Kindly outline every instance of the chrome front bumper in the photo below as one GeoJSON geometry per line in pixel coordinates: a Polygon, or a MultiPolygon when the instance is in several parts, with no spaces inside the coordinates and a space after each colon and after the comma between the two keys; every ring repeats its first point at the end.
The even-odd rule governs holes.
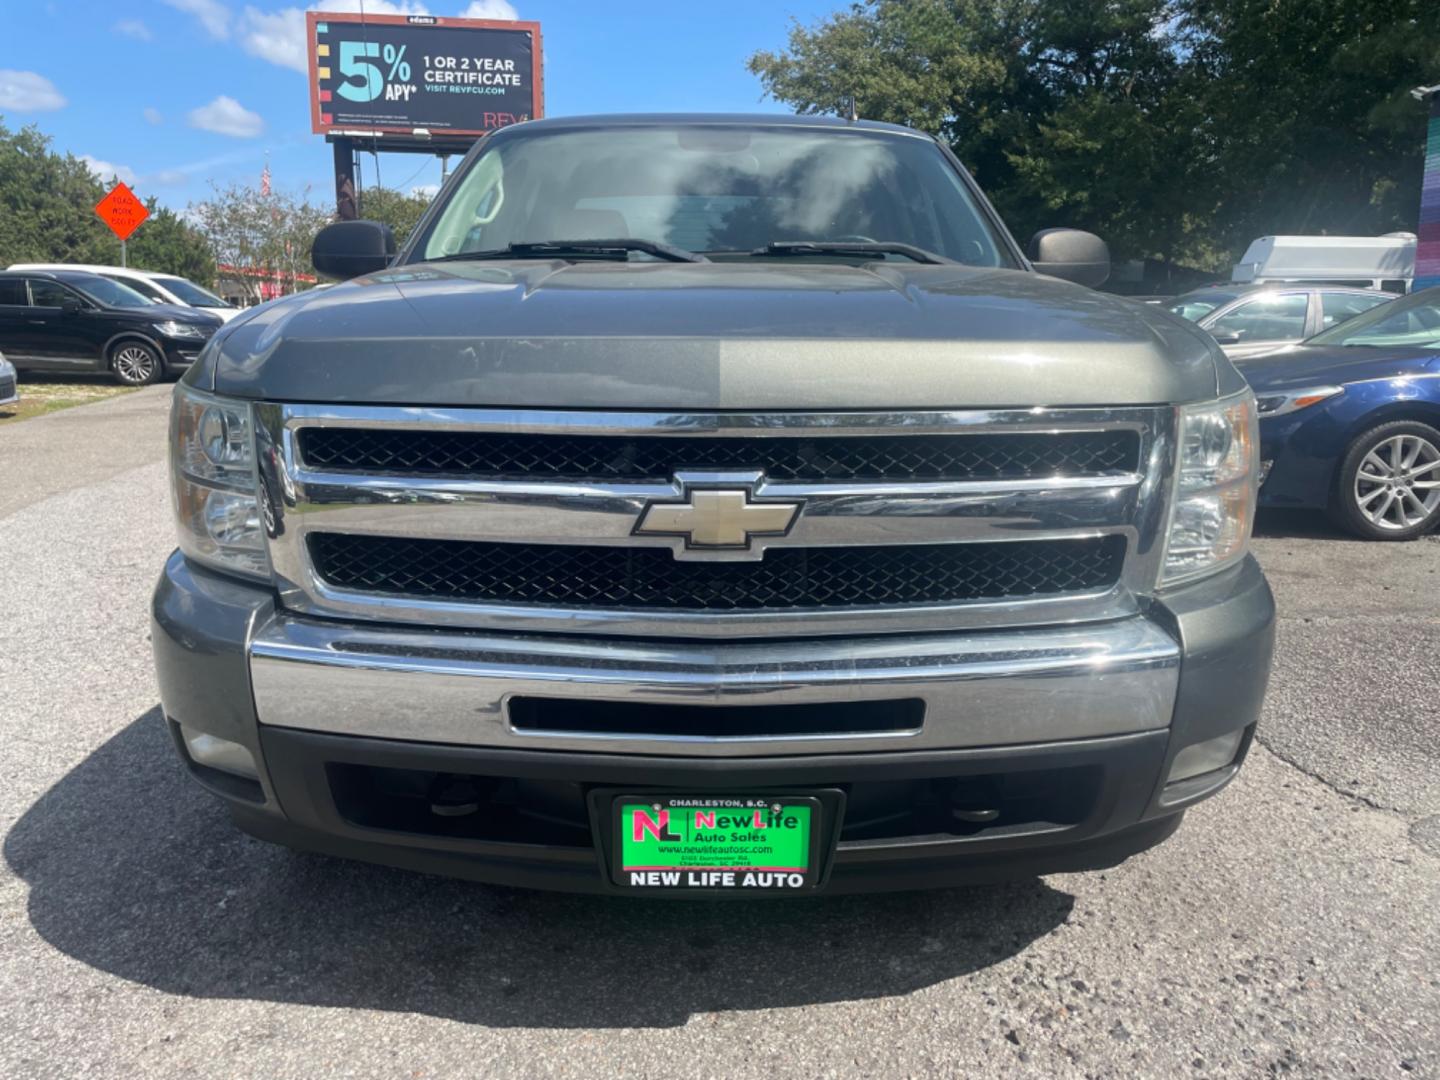
{"type": "Polygon", "coordinates": [[[711,644],[430,631],[339,623],[273,612],[253,629],[248,645],[249,672],[259,724],[326,733],[469,746],[723,757],[971,748],[1093,738],[1168,728],[1174,711],[1181,663],[1181,648],[1161,627],[1142,616],[1072,627],[779,642],[711,644]],[[909,731],[732,737],[517,730],[510,722],[506,703],[514,695],[687,706],[785,705],[913,698],[925,702],[923,723],[909,731]]]}
{"type": "Polygon", "coordinates": [[[1080,820],[1027,819],[962,835],[841,840],[836,849],[830,891],[915,888],[1103,868],[1166,837],[1185,808],[1220,791],[1235,776],[1249,739],[1231,766],[1167,785],[1172,763],[1185,748],[1257,723],[1273,649],[1274,606],[1270,591],[1253,559],[1158,599],[1145,615],[1081,626],[764,643],[667,643],[394,628],[317,619],[280,609],[274,591],[209,572],[176,552],[168,561],[155,590],[151,636],[163,710],[187,769],[250,833],[304,849],[511,885],[603,892],[612,887],[589,832],[547,842],[527,833],[490,840],[454,838],[389,819],[377,825],[345,816],[335,778],[421,772],[498,777],[551,813],[556,798],[583,817],[586,794],[596,787],[661,788],[690,792],[844,787],[907,802],[917,782],[1059,770],[1091,793],[1080,820]],[[582,700],[677,703],[684,706],[856,701],[920,697],[928,707],[919,731],[780,739],[662,739],[512,731],[505,706],[520,693],[582,700]],[[181,727],[241,745],[259,767],[254,781],[201,765],[187,755],[181,727]]]}

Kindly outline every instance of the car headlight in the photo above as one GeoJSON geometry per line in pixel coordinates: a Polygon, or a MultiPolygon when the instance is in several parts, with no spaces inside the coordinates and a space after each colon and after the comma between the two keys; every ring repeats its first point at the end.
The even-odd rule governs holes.
{"type": "Polygon", "coordinates": [[[1339,386],[1320,386],[1284,392],[1257,394],[1258,414],[1263,418],[1283,416],[1312,406],[1344,392],[1344,388],[1339,386]]]}
{"type": "Polygon", "coordinates": [[[200,340],[205,336],[200,328],[191,324],[183,323],[173,320],[168,320],[163,322],[152,324],[155,330],[162,335],[166,337],[200,340]]]}
{"type": "Polygon", "coordinates": [[[1257,486],[1258,419],[1254,394],[1249,390],[1218,402],[1181,408],[1177,475],[1161,582],[1167,585],[1215,571],[1242,559],[1247,550],[1253,521],[1257,486]]]}
{"type": "Polygon", "coordinates": [[[180,547],[188,557],[222,570],[268,581],[270,572],[261,519],[251,407],[248,402],[229,400],[199,392],[182,383],[176,385],[171,412],[171,463],[172,499],[177,521],[180,547]]]}

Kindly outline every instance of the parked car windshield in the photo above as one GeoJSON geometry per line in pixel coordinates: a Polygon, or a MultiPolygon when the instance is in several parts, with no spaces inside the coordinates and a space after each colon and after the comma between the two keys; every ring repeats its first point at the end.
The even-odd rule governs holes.
{"type": "Polygon", "coordinates": [[[62,281],[94,300],[107,306],[127,308],[142,308],[154,305],[154,301],[129,287],[105,277],[97,275],[87,275],[62,281]]]}
{"type": "Polygon", "coordinates": [[[1440,288],[1432,288],[1402,299],[1383,304],[1308,339],[1305,344],[1319,346],[1390,347],[1411,346],[1424,349],[1440,349],[1440,288]]]}
{"type": "Polygon", "coordinates": [[[100,273],[98,276],[118,283],[139,293],[147,298],[153,303],[159,304],[171,302],[156,286],[142,279],[121,276],[109,273],[100,273]]]}
{"type": "MultiPolygon", "coordinates": [[[[859,131],[713,126],[706,125],[515,132],[496,139],[472,162],[415,251],[427,259],[504,249],[512,243],[627,238],[650,240],[701,253],[748,253],[776,241],[870,241],[908,244],[969,265],[1013,267],[1015,263],[958,173],[934,143],[918,138],[859,131]]],[[[905,255],[870,255],[905,260],[905,255]]]]}
{"type": "Polygon", "coordinates": [[[161,276],[155,279],[158,283],[177,296],[190,306],[200,308],[225,308],[230,306],[222,299],[190,281],[181,277],[161,276]]]}
{"type": "Polygon", "coordinates": [[[1230,302],[1240,296],[1240,292],[1212,289],[1193,291],[1175,298],[1164,305],[1166,310],[1192,321],[1198,321],[1219,307],[1230,302]]]}

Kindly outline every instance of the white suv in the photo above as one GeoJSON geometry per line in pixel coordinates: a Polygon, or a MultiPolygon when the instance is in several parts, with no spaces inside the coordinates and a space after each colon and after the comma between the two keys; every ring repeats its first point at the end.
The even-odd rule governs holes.
{"type": "Polygon", "coordinates": [[[144,271],[133,268],[83,264],[37,263],[12,265],[8,269],[16,271],[47,270],[71,270],[92,273],[111,279],[127,286],[155,302],[202,309],[227,321],[239,314],[241,309],[228,305],[225,301],[187,279],[176,275],[144,271]]]}

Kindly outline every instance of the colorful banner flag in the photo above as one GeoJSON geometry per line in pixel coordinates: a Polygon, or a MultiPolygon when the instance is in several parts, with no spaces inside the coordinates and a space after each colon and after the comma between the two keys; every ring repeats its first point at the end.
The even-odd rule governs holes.
{"type": "Polygon", "coordinates": [[[1422,189],[1413,291],[1440,284],[1440,92],[1430,98],[1431,114],[1429,121],[1427,150],[1422,181],[1422,189]]]}

